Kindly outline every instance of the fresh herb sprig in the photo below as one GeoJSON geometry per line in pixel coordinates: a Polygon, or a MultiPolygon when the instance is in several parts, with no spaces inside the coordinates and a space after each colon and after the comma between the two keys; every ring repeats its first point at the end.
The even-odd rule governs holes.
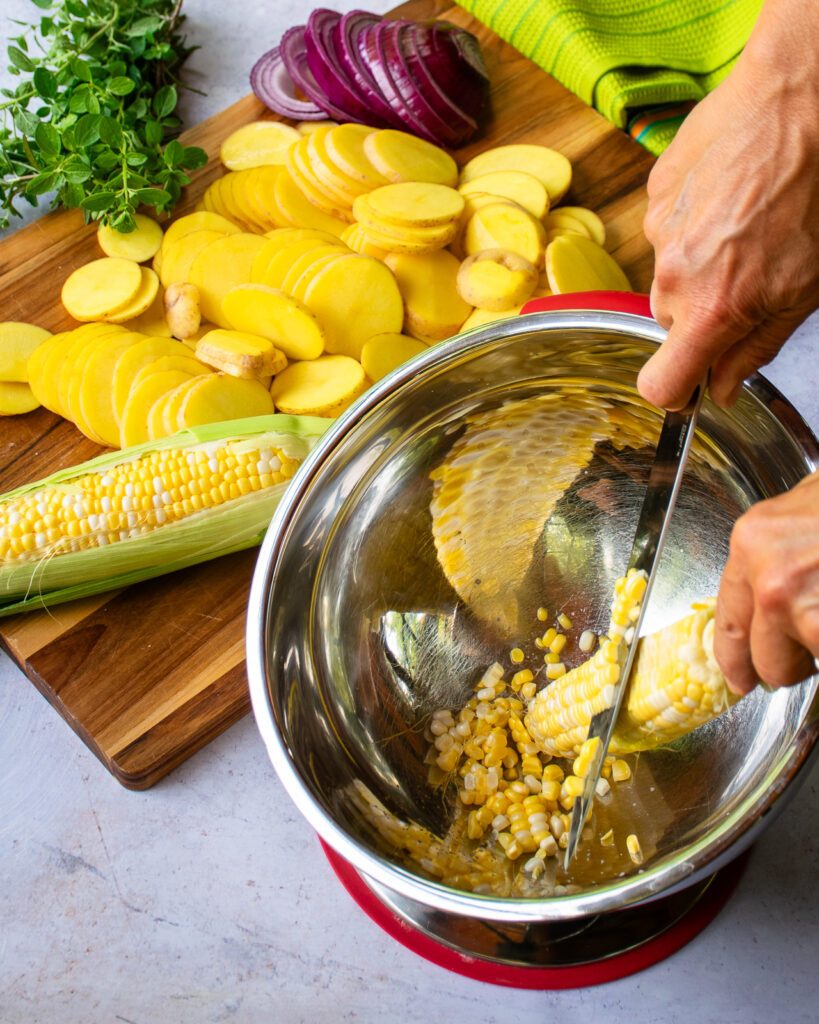
{"type": "Polygon", "coordinates": [[[208,158],[202,148],[182,146],[176,138],[182,125],[176,114],[180,69],[192,50],[181,33],[181,0],[32,0],[44,13],[36,25],[28,25],[8,46],[9,71],[21,79],[17,87],[0,91],[0,228],[8,225],[10,215],[19,215],[14,201],[21,198],[34,206],[45,193],[56,193],[52,205],[82,209],[86,220],[101,220],[124,232],[133,230],[135,209],[145,205],[163,213],[174,206],[189,178],[186,172],[202,166],[208,158]]]}

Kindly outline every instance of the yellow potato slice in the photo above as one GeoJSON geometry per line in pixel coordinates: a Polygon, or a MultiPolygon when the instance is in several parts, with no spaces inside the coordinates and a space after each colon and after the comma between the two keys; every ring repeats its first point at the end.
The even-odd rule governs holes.
{"type": "Polygon", "coordinates": [[[223,302],[223,310],[228,321],[234,329],[267,338],[291,360],[310,360],[318,358],[324,350],[325,342],[324,333],[315,315],[303,304],[279,290],[256,284],[240,285],[227,293],[223,302]]]}
{"type": "Polygon", "coordinates": [[[361,364],[367,377],[374,382],[379,380],[416,355],[426,350],[427,346],[421,341],[403,334],[386,333],[374,336],[365,343],[361,353],[361,364]]]}
{"type": "MultiPolygon", "coordinates": [[[[376,192],[357,198],[354,205],[354,215],[358,223],[366,229],[371,229],[380,234],[406,240],[413,243],[434,243],[445,237],[451,237],[452,232],[457,226],[457,217],[450,218],[439,224],[399,223],[394,220],[388,220],[377,213],[371,203],[371,198],[376,192]]],[[[446,190],[454,195],[458,196],[460,208],[463,209],[463,198],[453,190],[446,190]]],[[[388,186],[397,189],[405,187],[400,185],[388,186]]],[[[421,185],[422,188],[433,187],[421,185]]]]}
{"type": "Polygon", "coordinates": [[[42,344],[33,350],[27,362],[28,383],[39,403],[52,410],[47,398],[51,381],[45,374],[45,368],[50,357],[55,351],[64,351],[66,346],[66,339],[70,338],[70,332],[59,332],[44,340],[42,344]]]}
{"type": "Polygon", "coordinates": [[[62,286],[61,297],[65,309],[76,320],[83,322],[99,320],[130,305],[142,286],[142,268],[135,262],[119,258],[104,257],[86,264],[71,273],[62,286]]]}
{"type": "Polygon", "coordinates": [[[545,244],[545,233],[541,222],[517,205],[506,201],[499,201],[481,207],[470,219],[466,226],[463,238],[464,251],[468,257],[489,249],[504,249],[518,254],[530,262],[538,269],[542,269],[545,244]]]}
{"type": "Polygon", "coordinates": [[[364,342],[375,334],[400,331],[403,319],[403,305],[400,291],[393,275],[383,263],[369,257],[352,254],[346,255],[322,268],[305,290],[304,303],[314,313],[325,333],[325,347],[327,352],[344,354],[358,360],[364,342]]]}
{"type": "Polygon", "coordinates": [[[378,171],[365,152],[364,145],[367,137],[377,130],[364,125],[352,123],[345,123],[330,129],[320,140],[329,162],[354,181],[371,189],[387,184],[388,179],[378,171]]]}
{"type": "Polygon", "coordinates": [[[190,267],[189,282],[199,287],[201,313],[204,318],[223,327],[228,326],[222,311],[222,301],[226,293],[237,285],[250,282],[251,270],[254,259],[265,246],[265,238],[254,234],[241,233],[227,236],[212,242],[197,255],[190,267]]]}
{"type": "MultiPolygon", "coordinates": [[[[207,188],[203,194],[202,198],[203,206],[206,211],[215,213],[224,218],[229,220],[233,220],[232,214],[225,203],[223,198],[222,187],[226,175],[213,181],[207,188]]],[[[240,225],[241,230],[244,230],[244,226],[240,225]]]]}
{"type": "Polygon", "coordinates": [[[123,410],[120,426],[120,447],[124,448],[150,440],[150,434],[148,426],[148,417],[153,405],[160,397],[169,393],[180,384],[191,378],[191,374],[181,370],[166,370],[149,375],[138,382],[133,383],[123,410]]]}
{"type": "Polygon", "coordinates": [[[269,391],[259,381],[242,379],[221,373],[214,373],[197,380],[184,395],[177,414],[177,429],[209,423],[269,414],[274,411],[274,404],[269,391]]]}
{"type": "Polygon", "coordinates": [[[161,271],[163,259],[163,251],[161,248],[152,259],[151,266],[155,273],[161,278],[161,271]]]}
{"type": "Polygon", "coordinates": [[[262,283],[274,288],[281,288],[285,277],[294,261],[303,255],[312,253],[319,248],[326,248],[327,243],[311,237],[301,238],[271,249],[265,249],[264,253],[268,254],[266,264],[261,263],[263,258],[261,253],[251,269],[251,279],[249,283],[262,283]]]}
{"type": "MultiPolygon", "coordinates": [[[[318,131],[309,137],[304,148],[305,157],[316,180],[333,200],[346,208],[351,207],[356,197],[365,193],[372,187],[349,176],[332,161],[326,150],[325,140],[330,128],[318,131]]],[[[387,183],[383,179],[379,184],[387,183]]]]}
{"type": "Polygon", "coordinates": [[[140,342],[125,349],[116,360],[112,375],[112,398],[116,423],[120,426],[124,408],[132,383],[139,370],[163,356],[190,356],[190,351],[182,342],[171,339],[159,338],[143,338],[140,342]]]}
{"type": "Polygon", "coordinates": [[[347,222],[331,216],[312,204],[298,187],[286,170],[280,173],[275,181],[274,193],[277,207],[287,222],[294,227],[303,227],[319,229],[340,236],[347,226],[347,222]]]}
{"type": "Polygon", "coordinates": [[[171,400],[183,386],[196,378],[191,377],[170,392],[166,392],[159,396],[149,410],[147,417],[147,428],[150,440],[157,440],[174,432],[175,428],[165,429],[165,413],[171,400]]]}
{"type": "Polygon", "coordinates": [[[191,336],[179,339],[189,350],[195,351],[196,345],[201,338],[210,331],[217,329],[215,324],[208,322],[202,322],[196,332],[191,336]]]}
{"type": "Polygon", "coordinates": [[[461,332],[484,326],[490,323],[505,319],[511,318],[519,314],[523,308],[523,304],[505,310],[495,311],[477,308],[476,307],[461,327],[461,332]]]}
{"type": "Polygon", "coordinates": [[[0,380],[0,416],[9,416],[25,414],[34,410],[40,406],[29,385],[25,382],[0,380]]]}
{"type": "Polygon", "coordinates": [[[569,160],[559,152],[540,145],[520,143],[488,149],[473,158],[461,169],[460,182],[463,184],[489,172],[512,170],[523,171],[539,179],[547,189],[551,206],[556,205],[569,188],[572,180],[572,169],[569,160]]]}
{"type": "Polygon", "coordinates": [[[383,260],[387,250],[382,249],[373,243],[368,237],[366,233],[358,223],[355,223],[350,225],[341,237],[341,240],[352,250],[360,254],[374,257],[374,258],[383,260]]]}
{"type": "Polygon", "coordinates": [[[164,288],[168,288],[172,284],[188,282],[190,278],[190,268],[197,256],[211,243],[223,238],[228,237],[229,233],[206,229],[202,229],[182,236],[176,240],[169,243],[164,247],[160,278],[164,288]]]}
{"type": "Polygon", "coordinates": [[[247,231],[261,234],[268,226],[267,218],[262,218],[255,205],[255,201],[251,203],[247,190],[247,181],[250,171],[241,171],[228,174],[222,180],[222,194],[225,204],[229,211],[235,213],[235,219],[244,226],[247,231]]]}
{"type": "Polygon", "coordinates": [[[282,279],[281,288],[286,293],[291,294],[295,284],[305,271],[309,269],[315,261],[327,256],[336,256],[343,255],[348,252],[347,248],[340,245],[318,245],[313,249],[295,258],[285,273],[282,279]]]}
{"type": "Polygon", "coordinates": [[[464,197],[454,189],[433,183],[406,182],[383,186],[370,192],[366,198],[366,206],[370,213],[383,222],[400,227],[425,228],[438,228],[446,226],[460,217],[464,208],[464,197]]]}
{"type": "Polygon", "coordinates": [[[306,149],[310,139],[304,138],[291,148],[287,157],[286,169],[295,182],[311,203],[330,215],[342,220],[351,221],[351,202],[345,197],[340,200],[314,173],[306,154],[306,149]]]}
{"type": "Polygon", "coordinates": [[[584,225],[589,236],[599,245],[604,246],[606,237],[605,225],[599,216],[594,212],[584,207],[574,206],[564,206],[553,212],[566,214],[579,221],[584,225]]]}
{"type": "Polygon", "coordinates": [[[277,409],[288,414],[333,417],[338,415],[366,390],[368,383],[364,370],[358,361],[345,355],[324,355],[315,360],[294,363],[276,377],[271,386],[270,394],[277,409]]]}
{"type": "Polygon", "coordinates": [[[279,176],[285,172],[284,167],[274,166],[260,168],[255,180],[256,202],[264,214],[266,222],[273,229],[292,227],[279,207],[276,198],[276,183],[279,176]]]}
{"type": "Polygon", "coordinates": [[[630,291],[631,287],[627,277],[615,260],[603,248],[593,241],[580,235],[568,235],[555,239],[546,249],[546,273],[550,287],[555,294],[600,290],[630,291]]]}
{"type": "MultiPolygon", "coordinates": [[[[174,433],[183,428],[179,426],[179,409],[189,391],[200,382],[198,377],[192,377],[181,384],[161,400],[162,432],[156,436],[167,436],[174,433]]],[[[149,419],[149,430],[151,428],[149,419]]]]}
{"type": "Polygon", "coordinates": [[[309,135],[318,130],[325,129],[336,126],[338,122],[328,119],[327,120],[311,121],[301,121],[296,124],[296,128],[299,133],[303,135],[309,135]]]}
{"type": "Polygon", "coordinates": [[[303,303],[308,288],[314,278],[328,265],[345,254],[346,250],[315,258],[303,271],[293,284],[288,293],[294,300],[303,303]]]}
{"type": "Polygon", "coordinates": [[[182,371],[193,376],[212,372],[212,368],[203,363],[188,352],[183,355],[179,354],[162,356],[147,365],[140,368],[133,378],[132,387],[153,374],[173,370],[182,371]]]}
{"type": "Polygon", "coordinates": [[[267,233],[265,246],[254,259],[251,269],[251,283],[263,283],[267,265],[271,257],[279,251],[294,242],[308,240],[324,243],[339,244],[338,236],[316,229],[287,227],[275,229],[267,233]]]}
{"type": "Polygon", "coordinates": [[[579,234],[591,238],[592,236],[590,231],[580,219],[560,208],[558,208],[547,215],[542,221],[548,237],[550,233],[558,231],[579,234]]]}
{"type": "Polygon", "coordinates": [[[237,233],[242,229],[231,220],[218,214],[207,211],[199,211],[179,218],[169,225],[165,232],[163,243],[163,248],[167,248],[170,244],[194,232],[204,230],[227,234],[237,233]]]}
{"type": "Polygon", "coordinates": [[[411,181],[436,183],[454,188],[458,180],[457,164],[444,150],[410,134],[391,129],[374,132],[365,138],[363,144],[364,152],[377,171],[391,182],[411,181]]]}
{"type": "Polygon", "coordinates": [[[64,417],[79,425],[79,420],[85,420],[76,410],[78,392],[88,355],[102,338],[123,333],[123,329],[117,325],[95,323],[74,331],[70,342],[65,348],[61,357],[50,360],[49,372],[52,373],[58,406],[64,417]]]}
{"type": "Polygon", "coordinates": [[[0,322],[0,381],[24,383],[28,383],[28,362],[32,354],[44,341],[52,336],[51,332],[33,324],[15,321],[0,322]]]}
{"type": "Polygon", "coordinates": [[[491,311],[501,311],[522,304],[533,293],[538,281],[538,271],[531,263],[515,253],[504,250],[487,250],[466,259],[460,266],[457,277],[457,289],[462,298],[472,306],[491,311]]]}
{"type": "Polygon", "coordinates": [[[549,210],[549,195],[543,183],[537,178],[523,171],[508,170],[491,172],[479,176],[460,186],[459,190],[464,197],[471,195],[489,195],[513,201],[537,218],[543,218],[549,210]]]}
{"type": "Polygon", "coordinates": [[[236,171],[257,167],[261,165],[284,165],[288,148],[302,137],[297,129],[276,121],[255,121],[241,126],[225,139],[220,150],[220,158],[223,164],[231,170],[236,171]]]}
{"type": "Polygon", "coordinates": [[[131,320],[123,321],[120,325],[126,330],[136,332],[146,335],[160,337],[171,337],[171,329],[165,316],[164,299],[164,290],[160,287],[153,302],[143,313],[131,320]]]}
{"type": "Polygon", "coordinates": [[[417,337],[441,340],[456,333],[472,310],[472,306],[461,298],[456,287],[457,277],[460,264],[456,257],[443,249],[435,253],[420,255],[389,254],[386,259],[387,266],[392,270],[398,283],[405,307],[404,328],[406,332],[417,337]]]}
{"type": "Polygon", "coordinates": [[[125,259],[140,263],[150,260],[160,249],[163,239],[163,231],[159,224],[151,218],[141,214],[134,214],[136,226],[132,232],[120,232],[110,226],[101,224],[98,228],[97,237],[100,247],[107,256],[125,259]]]}
{"type": "Polygon", "coordinates": [[[208,333],[199,340],[195,349],[197,358],[213,368],[236,377],[247,379],[256,379],[266,376],[270,376],[284,369],[288,363],[284,354],[266,337],[242,331],[217,329],[208,333]]]}
{"type": "MultiPolygon", "coordinates": [[[[443,229],[436,229],[437,233],[419,236],[416,232],[412,232],[405,229],[397,229],[395,234],[374,226],[372,222],[365,225],[362,221],[360,226],[370,245],[387,253],[426,254],[441,250],[456,239],[459,228],[456,222],[443,229]]],[[[430,229],[418,229],[422,231],[430,231],[430,229]]]]}
{"type": "Polygon", "coordinates": [[[140,316],[150,308],[158,295],[160,282],[156,273],[151,268],[141,267],[142,282],[139,289],[130,303],[126,306],[106,315],[103,319],[110,323],[121,324],[140,316]]]}
{"type": "Polygon", "coordinates": [[[144,336],[136,332],[121,331],[99,339],[86,356],[77,402],[77,406],[83,419],[95,433],[110,447],[117,447],[119,443],[119,427],[113,399],[113,380],[115,368],[120,355],[128,349],[146,340],[144,336]]]}

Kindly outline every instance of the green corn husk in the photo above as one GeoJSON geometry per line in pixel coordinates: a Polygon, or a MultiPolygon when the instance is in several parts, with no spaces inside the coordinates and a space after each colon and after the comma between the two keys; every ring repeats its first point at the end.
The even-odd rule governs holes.
{"type": "MultiPolygon", "coordinates": [[[[282,483],[248,494],[159,527],[150,532],[100,547],[55,554],[32,562],[0,561],[0,617],[42,608],[116,589],[260,544],[287,483],[282,483]]],[[[70,493],[72,482],[90,472],[100,472],[152,452],[170,448],[195,448],[202,445],[247,442],[284,449],[288,456],[301,462],[333,421],[329,419],[275,414],[189,428],[165,438],[102,455],[1,495],[0,503],[54,485],[70,493]]]]}

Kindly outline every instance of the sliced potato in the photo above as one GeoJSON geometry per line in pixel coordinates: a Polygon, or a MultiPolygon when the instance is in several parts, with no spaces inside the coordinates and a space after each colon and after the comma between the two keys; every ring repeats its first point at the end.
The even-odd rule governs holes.
{"type": "Polygon", "coordinates": [[[347,248],[340,245],[317,245],[315,248],[294,258],[292,263],[283,276],[280,289],[290,295],[297,280],[318,261],[329,256],[338,257],[348,252],[347,248]]]}
{"type": "Polygon", "coordinates": [[[142,269],[137,262],[119,258],[104,257],[85,264],[71,273],[62,286],[61,297],[65,309],[76,320],[83,322],[99,320],[129,306],[142,286],[142,269]]]}
{"type": "MultiPolygon", "coordinates": [[[[179,422],[179,411],[183,402],[191,389],[199,383],[199,377],[191,377],[188,381],[184,382],[159,401],[162,402],[161,409],[157,410],[157,414],[161,411],[162,421],[162,433],[156,436],[167,436],[183,428],[179,422]]],[[[149,414],[149,429],[151,429],[151,414],[149,414]]],[[[157,430],[159,424],[155,423],[155,427],[157,430]]]]}
{"type": "Polygon", "coordinates": [[[191,353],[161,356],[147,365],[140,368],[133,378],[132,387],[153,374],[174,370],[181,371],[193,376],[213,372],[212,368],[194,357],[191,353]]]}
{"type": "Polygon", "coordinates": [[[287,358],[267,338],[242,331],[217,329],[208,333],[199,340],[195,349],[197,358],[211,367],[236,377],[247,379],[255,379],[276,374],[287,366],[287,358]]]}
{"type": "Polygon", "coordinates": [[[146,337],[134,345],[128,347],[118,355],[113,370],[111,391],[115,418],[119,429],[125,404],[133,381],[138,371],[163,356],[190,356],[190,350],[180,342],[172,339],[146,337]]]}
{"type": "Polygon", "coordinates": [[[157,297],[160,283],[157,275],[151,268],[141,267],[141,286],[129,304],[115,311],[108,313],[103,319],[110,323],[122,324],[143,314],[149,309],[157,297]]]}
{"type": "Polygon", "coordinates": [[[341,235],[347,226],[347,222],[330,215],[312,204],[298,187],[286,169],[278,175],[274,189],[275,198],[278,209],[288,223],[295,227],[307,227],[329,232],[337,237],[341,235]]]}
{"type": "MultiPolygon", "coordinates": [[[[304,155],[314,177],[326,194],[335,202],[344,208],[350,208],[356,197],[368,191],[373,187],[351,177],[335,164],[327,152],[325,142],[329,129],[319,130],[309,137],[304,148],[304,155]]],[[[386,184],[385,180],[381,179],[378,184],[386,184]]]]}
{"type": "Polygon", "coordinates": [[[100,247],[107,256],[126,259],[141,263],[150,259],[160,250],[163,239],[163,231],[159,224],[151,218],[141,214],[134,214],[136,226],[132,232],[120,232],[110,226],[101,224],[98,228],[97,237],[100,247]]]}
{"type": "Polygon", "coordinates": [[[513,201],[538,218],[543,218],[549,209],[549,195],[544,184],[537,178],[521,170],[501,170],[487,173],[474,178],[460,186],[459,190],[463,196],[476,195],[489,195],[513,201]]]}
{"type": "Polygon", "coordinates": [[[131,320],[123,321],[121,325],[124,329],[151,336],[164,337],[171,337],[171,330],[165,316],[164,297],[164,291],[160,285],[153,303],[143,313],[131,320]]]}
{"type": "Polygon", "coordinates": [[[480,176],[491,172],[511,170],[523,171],[539,179],[547,189],[551,206],[556,205],[569,188],[572,180],[572,169],[569,160],[559,152],[540,145],[520,143],[497,147],[484,151],[468,161],[461,170],[460,183],[464,184],[480,176]]]}
{"type": "Polygon", "coordinates": [[[391,129],[371,133],[364,139],[363,146],[365,154],[376,169],[390,182],[412,181],[419,182],[432,182],[452,187],[457,184],[458,172],[456,163],[443,149],[407,133],[391,129]]]}
{"type": "Polygon", "coordinates": [[[205,230],[226,234],[237,233],[242,229],[231,220],[218,214],[203,210],[180,217],[167,227],[163,241],[163,248],[185,236],[196,231],[205,230]]]}
{"type": "Polygon", "coordinates": [[[555,211],[568,215],[581,222],[585,227],[589,235],[599,246],[604,246],[606,237],[605,225],[599,216],[594,212],[584,207],[574,206],[564,206],[555,211]]]}
{"type": "Polygon", "coordinates": [[[232,233],[206,229],[202,229],[185,234],[166,244],[162,251],[163,255],[160,273],[161,284],[166,289],[175,283],[189,282],[191,266],[198,255],[211,243],[226,237],[232,233]]]}
{"type": "Polygon", "coordinates": [[[58,403],[64,417],[72,421],[88,436],[99,443],[103,442],[87,423],[79,408],[79,392],[88,356],[103,338],[124,333],[123,329],[116,325],[96,323],[74,331],[72,339],[54,371],[54,385],[58,398],[58,403]]]}
{"type": "Polygon", "coordinates": [[[0,380],[0,416],[22,415],[32,411],[40,406],[29,385],[24,382],[0,380]]]}
{"type": "Polygon", "coordinates": [[[546,249],[546,273],[550,288],[556,294],[599,290],[630,291],[631,287],[627,277],[614,258],[592,240],[580,235],[568,235],[554,239],[546,249]]]}
{"type": "Polygon", "coordinates": [[[263,212],[266,221],[273,229],[290,227],[292,226],[279,207],[276,197],[276,183],[280,175],[286,172],[284,168],[277,166],[269,166],[258,169],[261,173],[257,174],[254,180],[255,196],[256,203],[263,212]]]}
{"type": "Polygon", "coordinates": [[[334,254],[327,254],[314,258],[295,280],[288,291],[289,296],[301,303],[304,302],[307,290],[315,277],[327,266],[344,255],[347,250],[341,251],[337,250],[334,254]]]}
{"type": "Polygon", "coordinates": [[[299,133],[303,135],[309,135],[317,130],[336,126],[338,122],[328,119],[327,120],[307,121],[301,121],[296,124],[296,128],[299,133]]]}
{"type": "Polygon", "coordinates": [[[205,319],[224,327],[227,323],[222,312],[222,301],[226,293],[237,285],[250,282],[251,269],[255,258],[267,242],[262,236],[245,233],[226,236],[212,242],[197,255],[191,265],[188,280],[199,288],[201,312],[205,319]]]}
{"type": "Polygon", "coordinates": [[[324,333],[315,315],[303,304],[279,290],[256,284],[240,285],[227,293],[223,302],[223,309],[226,318],[234,329],[267,338],[290,359],[307,360],[318,358],[324,350],[325,342],[324,333]]]}
{"type": "Polygon", "coordinates": [[[505,310],[522,304],[533,292],[538,280],[538,271],[529,261],[515,253],[500,249],[482,251],[466,259],[459,268],[457,278],[458,292],[464,300],[472,306],[491,311],[505,310]]]}
{"type": "Polygon", "coordinates": [[[367,155],[364,146],[367,137],[377,130],[361,124],[345,123],[330,129],[320,140],[329,163],[339,169],[345,175],[369,189],[375,188],[387,184],[388,179],[378,171],[367,155]]]}
{"type": "Polygon", "coordinates": [[[216,422],[269,414],[274,411],[274,404],[269,391],[259,381],[243,379],[220,373],[214,373],[197,380],[184,395],[178,411],[177,423],[178,429],[216,422]]]}
{"type": "Polygon", "coordinates": [[[286,165],[287,171],[311,203],[331,215],[342,220],[351,221],[351,203],[345,196],[339,201],[338,195],[332,190],[324,186],[323,182],[315,175],[306,152],[310,140],[304,137],[300,142],[290,148],[286,165]]]}
{"type": "Polygon", "coordinates": [[[165,423],[165,413],[169,404],[181,387],[196,378],[190,377],[170,392],[165,392],[158,397],[148,412],[147,419],[147,428],[150,440],[155,440],[169,435],[175,432],[175,427],[166,430],[165,423]]]}
{"type": "Polygon", "coordinates": [[[496,321],[513,317],[519,314],[523,308],[523,304],[510,309],[499,311],[494,311],[477,308],[476,307],[461,327],[461,332],[474,329],[496,321]]]}
{"type": "Polygon", "coordinates": [[[145,340],[144,336],[136,332],[120,331],[97,339],[97,343],[86,353],[79,389],[75,405],[84,421],[107,446],[117,447],[119,443],[119,426],[115,411],[113,395],[113,377],[116,364],[121,354],[127,349],[145,340]]]}
{"type": "Polygon", "coordinates": [[[52,337],[51,332],[33,324],[15,321],[0,322],[0,381],[24,383],[28,383],[28,362],[32,354],[46,339],[52,337]]]}
{"type": "Polygon", "coordinates": [[[442,340],[456,333],[472,310],[472,306],[461,297],[457,290],[457,277],[460,264],[456,257],[444,249],[434,253],[423,255],[407,255],[391,254],[387,256],[386,263],[395,275],[404,303],[404,328],[406,333],[425,339],[442,340]]]}
{"type": "Polygon", "coordinates": [[[169,393],[179,385],[190,378],[191,374],[181,370],[166,370],[148,375],[133,383],[124,406],[120,424],[120,447],[124,448],[150,440],[150,434],[148,426],[148,417],[153,405],[160,397],[169,393]]]}
{"type": "Polygon", "coordinates": [[[341,240],[352,250],[362,255],[367,255],[383,261],[387,251],[374,244],[369,238],[359,223],[352,223],[341,236],[341,240]]]}
{"type": "Polygon", "coordinates": [[[305,290],[304,303],[315,315],[325,334],[325,347],[327,352],[344,354],[357,359],[366,340],[376,334],[388,332],[399,333],[403,319],[403,304],[400,291],[393,275],[383,263],[369,257],[349,254],[322,267],[305,290]]]}
{"type": "Polygon", "coordinates": [[[261,218],[254,202],[253,205],[246,189],[249,170],[229,173],[222,180],[222,194],[226,208],[234,214],[237,221],[244,225],[246,230],[252,233],[262,233],[268,226],[267,218],[261,218]]]}
{"type": "Polygon", "coordinates": [[[301,137],[297,129],[277,121],[256,121],[241,126],[225,139],[220,150],[220,158],[223,164],[231,170],[235,171],[273,164],[280,165],[284,164],[288,148],[301,137]]]}
{"type": "Polygon", "coordinates": [[[481,207],[472,216],[466,226],[463,238],[464,251],[468,257],[485,250],[502,249],[516,253],[526,259],[538,269],[542,269],[545,246],[545,232],[540,221],[516,204],[505,201],[499,201],[481,207]]]}
{"type": "Polygon", "coordinates": [[[371,213],[381,221],[401,227],[406,225],[415,228],[435,228],[447,225],[461,216],[464,206],[463,196],[454,189],[433,183],[405,182],[383,186],[370,192],[366,198],[366,206],[371,213]]]}
{"type": "Polygon", "coordinates": [[[315,360],[294,363],[276,377],[272,384],[270,393],[277,409],[284,413],[328,417],[337,416],[365,391],[368,385],[364,370],[358,361],[345,355],[324,355],[315,360]]]}
{"type": "Polygon", "coordinates": [[[559,208],[550,212],[543,220],[543,224],[548,236],[549,232],[558,231],[579,234],[591,238],[591,233],[584,223],[579,219],[562,208],[559,208]]]}
{"type": "Polygon", "coordinates": [[[386,376],[395,369],[419,353],[425,351],[427,347],[423,342],[403,334],[381,334],[369,339],[362,348],[361,357],[361,364],[367,377],[374,382],[386,376]]]}
{"type": "Polygon", "coordinates": [[[54,411],[49,397],[51,390],[52,378],[46,374],[46,365],[55,352],[64,352],[71,332],[60,332],[53,335],[32,351],[27,363],[28,383],[39,403],[54,411]]]}

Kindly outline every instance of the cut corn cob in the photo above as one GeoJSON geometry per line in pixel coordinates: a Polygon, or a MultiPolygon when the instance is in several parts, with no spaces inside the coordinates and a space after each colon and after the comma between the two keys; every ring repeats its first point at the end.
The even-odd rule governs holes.
{"type": "Polygon", "coordinates": [[[0,615],[13,614],[122,586],[258,544],[289,479],[331,421],[317,418],[274,415],[193,428],[160,440],[105,455],[0,496],[0,615]]]}
{"type": "MultiPolygon", "coordinates": [[[[623,709],[620,714],[610,748],[615,753],[651,748],[670,742],[700,726],[728,708],[734,701],[713,654],[714,603],[700,604],[692,614],[640,641],[623,709]]],[[[618,676],[617,649],[612,640],[605,640],[592,658],[542,690],[530,704],[525,722],[533,738],[545,752],[555,756],[571,756],[578,752],[586,736],[591,716],[610,705],[618,676]]],[[[622,766],[616,764],[618,777],[622,778],[622,766]]]]}

